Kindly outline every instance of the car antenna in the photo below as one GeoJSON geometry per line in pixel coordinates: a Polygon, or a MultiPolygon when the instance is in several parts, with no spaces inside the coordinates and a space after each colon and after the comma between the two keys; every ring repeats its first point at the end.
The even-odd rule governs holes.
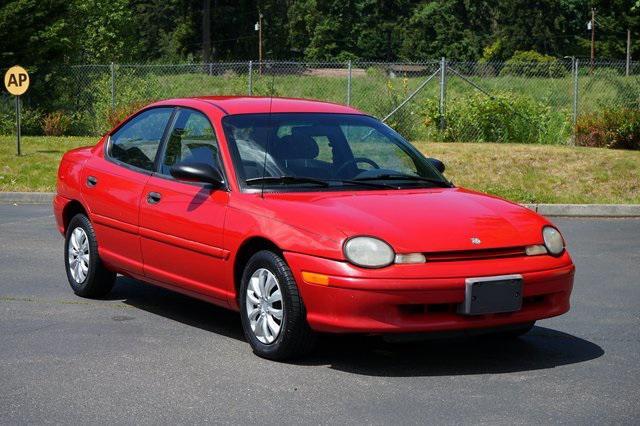
{"type": "Polygon", "coordinates": [[[272,104],[273,98],[272,95],[269,99],[269,112],[267,124],[268,124],[267,129],[267,141],[266,145],[263,166],[263,173],[261,183],[261,198],[264,198],[264,189],[266,172],[266,168],[267,160],[269,149],[271,142],[271,133],[272,135],[271,127],[271,122],[272,122],[271,118],[272,104]]]}

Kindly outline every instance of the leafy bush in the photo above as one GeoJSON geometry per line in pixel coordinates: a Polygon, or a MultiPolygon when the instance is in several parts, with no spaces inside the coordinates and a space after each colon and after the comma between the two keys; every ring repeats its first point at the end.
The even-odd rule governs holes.
{"type": "Polygon", "coordinates": [[[556,58],[533,51],[517,51],[505,64],[500,73],[501,77],[507,75],[525,77],[545,77],[558,78],[566,76],[568,71],[556,58]]]}
{"type": "Polygon", "coordinates": [[[605,147],[615,149],[623,149],[640,150],[640,110],[636,109],[622,108],[613,108],[597,112],[581,115],[578,120],[575,131],[576,135],[576,145],[592,147],[605,147]]]}
{"type": "Polygon", "coordinates": [[[615,88],[616,94],[615,100],[618,106],[629,109],[640,110],[640,92],[639,81],[637,78],[629,77],[619,77],[621,78],[613,79],[609,82],[611,87],[615,88]]]}
{"type": "Polygon", "coordinates": [[[153,100],[157,98],[160,91],[157,80],[149,78],[142,78],[135,76],[128,70],[119,70],[116,91],[116,101],[115,108],[112,104],[111,90],[108,76],[97,80],[93,83],[95,88],[93,94],[95,101],[93,105],[94,113],[94,122],[93,131],[98,134],[103,134],[116,124],[133,112],[132,109],[140,104],[140,100],[153,100]]]}
{"type": "Polygon", "coordinates": [[[71,126],[71,117],[62,111],[57,111],[46,114],[42,120],[42,130],[45,136],[61,136],[67,134],[67,133],[71,126]]]}
{"type": "MultiPolygon", "coordinates": [[[[394,80],[387,78],[385,86],[386,91],[385,95],[376,103],[372,105],[371,112],[376,116],[382,118],[386,116],[405,100],[409,95],[411,91],[409,87],[407,78],[398,79],[400,84],[394,84],[394,80]]],[[[393,114],[385,123],[407,139],[414,139],[417,135],[417,130],[416,126],[420,124],[418,110],[413,102],[409,102],[393,114]]]]}
{"type": "Polygon", "coordinates": [[[129,116],[131,115],[150,103],[150,101],[144,100],[139,101],[135,101],[128,104],[120,105],[115,108],[108,113],[107,119],[108,125],[112,128],[120,123],[129,116]]]}
{"type": "Polygon", "coordinates": [[[0,102],[0,135],[7,135],[12,134],[15,130],[15,116],[14,109],[9,106],[8,102],[0,102]]]}
{"type": "Polygon", "coordinates": [[[24,135],[42,135],[42,114],[39,110],[35,109],[27,109],[23,107],[21,111],[21,133],[24,135]]]}
{"type": "Polygon", "coordinates": [[[70,119],[70,126],[68,132],[69,135],[80,136],[93,135],[100,134],[96,127],[96,120],[94,114],[90,111],[86,110],[84,111],[78,111],[71,114],[70,119]]]}
{"type": "MultiPolygon", "coordinates": [[[[446,129],[436,134],[438,138],[445,141],[511,142],[520,143],[561,143],[566,141],[569,135],[569,128],[567,117],[562,113],[552,112],[550,108],[525,96],[508,93],[500,93],[492,98],[479,93],[468,97],[460,98],[447,103],[445,114],[446,129]]],[[[426,126],[437,130],[440,119],[437,101],[432,100],[425,104],[424,112],[426,126]]]]}
{"type": "MultiPolygon", "coordinates": [[[[24,135],[42,135],[41,124],[42,115],[38,110],[24,107],[24,104],[21,110],[21,133],[24,135]]],[[[15,106],[14,106],[13,102],[0,102],[0,134],[5,135],[15,134],[16,128],[15,106]]]]}

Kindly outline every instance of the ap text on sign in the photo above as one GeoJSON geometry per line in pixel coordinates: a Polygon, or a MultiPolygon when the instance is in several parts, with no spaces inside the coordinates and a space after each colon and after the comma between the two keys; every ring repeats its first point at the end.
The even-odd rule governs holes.
{"type": "Polygon", "coordinates": [[[23,94],[28,90],[30,82],[29,76],[26,70],[20,66],[15,66],[11,67],[5,74],[4,81],[5,89],[11,94],[15,96],[19,96],[23,94]]]}

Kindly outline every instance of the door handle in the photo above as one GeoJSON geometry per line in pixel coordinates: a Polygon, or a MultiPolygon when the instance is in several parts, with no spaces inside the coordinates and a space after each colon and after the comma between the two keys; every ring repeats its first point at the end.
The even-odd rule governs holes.
{"type": "Polygon", "coordinates": [[[157,192],[149,192],[147,195],[147,202],[150,204],[157,204],[161,199],[161,194],[157,192]]]}
{"type": "Polygon", "coordinates": [[[88,187],[94,187],[97,185],[98,181],[96,177],[92,176],[88,176],[86,182],[88,187]]]}

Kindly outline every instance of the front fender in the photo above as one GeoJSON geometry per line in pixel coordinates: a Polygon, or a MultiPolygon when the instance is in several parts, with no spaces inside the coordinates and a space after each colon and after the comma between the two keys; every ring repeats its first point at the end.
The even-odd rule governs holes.
{"type": "Polygon", "coordinates": [[[250,212],[239,208],[229,208],[225,222],[225,248],[231,252],[233,258],[244,241],[250,238],[259,237],[269,240],[283,251],[302,253],[319,257],[339,260],[343,259],[342,248],[343,240],[334,238],[288,224],[263,214],[259,214],[254,211],[250,212]]]}

